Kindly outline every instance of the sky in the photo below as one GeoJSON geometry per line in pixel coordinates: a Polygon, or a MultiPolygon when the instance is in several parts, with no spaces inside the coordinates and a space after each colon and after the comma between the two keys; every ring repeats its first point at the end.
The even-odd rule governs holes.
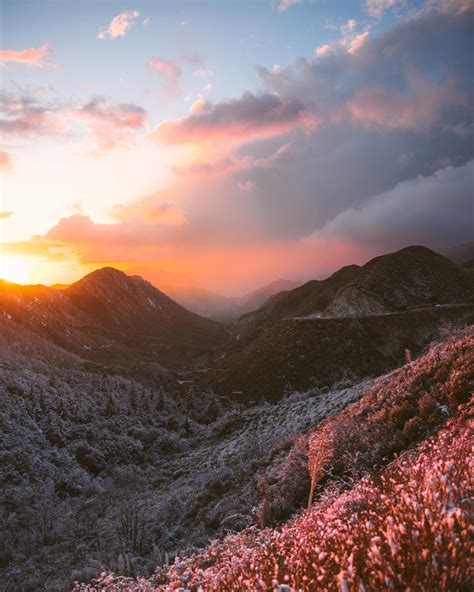
{"type": "Polygon", "coordinates": [[[416,243],[439,249],[473,240],[474,134],[473,118],[474,4],[471,0],[296,0],[220,1],[0,0],[0,277],[23,283],[70,283],[97,267],[110,266],[155,277],[156,273],[225,294],[239,294],[281,277],[300,280],[322,276],[348,263],[363,263],[373,256],[416,243]]]}

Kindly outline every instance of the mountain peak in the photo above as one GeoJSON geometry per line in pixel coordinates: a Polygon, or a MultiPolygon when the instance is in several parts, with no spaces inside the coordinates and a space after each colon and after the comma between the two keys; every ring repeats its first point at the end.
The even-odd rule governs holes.
{"type": "Polygon", "coordinates": [[[395,253],[406,253],[416,255],[422,255],[434,257],[439,258],[439,254],[424,246],[420,245],[411,245],[400,250],[395,253]]]}

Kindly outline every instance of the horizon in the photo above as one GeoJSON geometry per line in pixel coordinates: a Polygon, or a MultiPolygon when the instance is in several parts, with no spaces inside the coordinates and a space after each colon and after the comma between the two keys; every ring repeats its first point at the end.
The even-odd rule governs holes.
{"type": "Polygon", "coordinates": [[[418,243],[436,251],[473,241],[474,136],[471,37],[474,7],[468,0],[411,1],[383,0],[344,1],[266,0],[244,3],[226,2],[41,2],[1,0],[0,92],[0,277],[22,284],[70,284],[90,272],[108,266],[127,272],[146,269],[149,277],[162,274],[191,286],[228,296],[248,293],[277,279],[305,281],[327,275],[348,264],[362,264],[376,256],[418,243]]]}
{"type": "MultiPolygon", "coordinates": [[[[0,275],[0,281],[22,286],[43,286],[56,289],[64,289],[78,282],[87,276],[99,271],[110,269],[121,272],[130,277],[140,277],[146,280],[156,288],[164,293],[171,288],[178,290],[194,289],[201,291],[231,300],[237,300],[240,298],[252,295],[253,293],[279,282],[293,281],[302,285],[313,280],[323,281],[347,266],[355,265],[362,267],[375,258],[386,255],[389,255],[397,252],[420,247],[425,248],[424,245],[407,245],[398,250],[385,253],[380,253],[358,263],[353,262],[349,262],[342,265],[325,274],[314,277],[291,279],[281,277],[277,277],[265,284],[258,284],[251,289],[243,292],[231,293],[218,292],[213,290],[209,290],[204,286],[197,286],[187,283],[188,279],[186,276],[178,276],[162,270],[156,269],[151,270],[151,275],[138,273],[140,269],[131,268],[129,269],[121,269],[111,266],[99,266],[81,275],[70,283],[54,282],[49,284],[37,283],[32,283],[10,280],[0,275]],[[167,281],[160,282],[152,277],[153,273],[167,277],[167,281]]],[[[453,245],[454,249],[465,247],[472,249],[474,242],[471,242],[460,245],[453,245]]],[[[449,259],[446,254],[443,254],[434,249],[430,249],[434,253],[449,259]]],[[[12,276],[19,270],[12,269],[12,276]]],[[[141,271],[146,273],[146,269],[141,271]]]]}

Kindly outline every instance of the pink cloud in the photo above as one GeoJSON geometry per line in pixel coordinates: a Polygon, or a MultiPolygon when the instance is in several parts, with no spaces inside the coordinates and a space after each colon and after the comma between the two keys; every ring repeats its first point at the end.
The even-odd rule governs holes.
{"type": "Polygon", "coordinates": [[[66,129],[64,119],[58,108],[54,105],[41,104],[34,95],[27,95],[15,96],[3,92],[0,96],[0,112],[2,116],[0,120],[0,132],[7,134],[13,134],[21,136],[38,135],[56,135],[65,133],[66,129]]]}
{"type": "Polygon", "coordinates": [[[30,240],[6,245],[6,252],[25,255],[43,256],[56,260],[73,261],[89,265],[130,265],[137,264],[154,266],[188,276],[193,284],[204,285],[211,289],[224,288],[229,292],[249,288],[278,277],[308,277],[329,271],[346,263],[364,259],[367,251],[336,237],[311,237],[298,241],[278,240],[245,244],[221,243],[217,249],[215,243],[204,241],[193,242],[191,249],[188,237],[181,235],[182,229],[169,228],[137,222],[120,222],[113,224],[96,224],[86,215],[77,214],[60,220],[46,235],[34,237],[30,240]],[[319,256],[315,263],[315,252],[319,256]]]}
{"type": "Polygon", "coordinates": [[[153,57],[148,60],[147,65],[148,70],[157,74],[165,83],[163,94],[166,97],[173,97],[181,94],[181,90],[179,84],[179,79],[181,75],[181,69],[177,63],[169,60],[153,57]]]}
{"type": "Polygon", "coordinates": [[[56,67],[56,64],[45,59],[51,54],[50,46],[46,43],[37,48],[26,48],[19,51],[6,49],[4,50],[0,50],[0,65],[4,65],[10,63],[17,63],[29,66],[43,68],[52,68],[56,67]]]}
{"type": "Polygon", "coordinates": [[[202,101],[192,104],[189,116],[179,120],[164,122],[157,127],[151,136],[167,144],[204,143],[217,140],[227,143],[236,143],[245,140],[269,137],[283,134],[288,132],[299,125],[309,128],[313,128],[315,124],[315,116],[296,100],[284,100],[274,95],[264,95],[258,96],[246,91],[239,99],[218,103],[213,105],[202,101]]]}
{"type": "MultiPolygon", "coordinates": [[[[6,171],[7,172],[11,170],[12,168],[12,162],[10,157],[8,153],[4,151],[0,151],[0,170],[6,171]]],[[[0,212],[0,218],[4,217],[8,217],[6,216],[1,216],[6,212],[0,212]]],[[[10,214],[12,213],[7,213],[10,214]]]]}
{"type": "Polygon", "coordinates": [[[147,120],[147,115],[145,110],[135,104],[114,104],[101,97],[94,97],[86,104],[82,106],[60,105],[54,97],[47,102],[38,100],[38,92],[27,94],[15,95],[7,93],[0,93],[0,133],[20,136],[70,136],[77,133],[72,124],[77,123],[86,128],[88,135],[95,140],[100,150],[107,150],[127,143],[132,140],[137,133],[145,127],[147,120]]]}
{"type": "MultiPolygon", "coordinates": [[[[136,10],[128,10],[121,13],[113,18],[107,28],[101,27],[96,37],[103,40],[108,36],[111,40],[117,37],[122,37],[126,35],[132,26],[134,22],[141,14],[136,10]]],[[[146,20],[145,18],[144,25],[146,20]]]]}
{"type": "Polygon", "coordinates": [[[198,158],[189,164],[171,167],[176,174],[185,178],[195,176],[211,178],[230,174],[247,170],[266,169],[277,166],[289,148],[290,144],[285,143],[269,156],[257,158],[250,155],[240,158],[231,155],[213,160],[206,160],[207,154],[200,154],[198,158]]]}
{"type": "Polygon", "coordinates": [[[359,22],[353,19],[349,19],[348,21],[339,27],[333,27],[340,32],[341,36],[333,40],[326,44],[319,46],[315,49],[315,54],[319,57],[326,56],[338,52],[346,52],[354,55],[365,43],[369,37],[369,31],[367,30],[360,33],[356,32],[359,22]]]}
{"type": "Polygon", "coordinates": [[[239,182],[238,185],[239,189],[249,192],[254,190],[256,187],[256,186],[255,182],[248,180],[244,182],[239,182]]]}
{"type": "Polygon", "coordinates": [[[100,150],[108,150],[127,143],[131,140],[135,132],[141,129],[146,125],[147,119],[146,111],[140,107],[132,104],[110,104],[104,99],[99,97],[93,99],[83,107],[75,111],[72,116],[84,124],[95,139],[100,150]]]}
{"type": "Polygon", "coordinates": [[[348,101],[345,108],[355,121],[367,127],[390,129],[406,129],[423,130],[431,127],[436,124],[443,110],[449,107],[467,105],[467,98],[458,88],[454,80],[450,79],[439,85],[413,74],[408,77],[410,86],[407,92],[391,90],[381,86],[376,86],[358,91],[353,98],[348,101]]]}

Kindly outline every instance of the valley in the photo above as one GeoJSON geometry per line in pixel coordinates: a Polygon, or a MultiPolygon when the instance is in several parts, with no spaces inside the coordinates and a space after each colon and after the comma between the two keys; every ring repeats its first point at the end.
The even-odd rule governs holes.
{"type": "Polygon", "coordinates": [[[378,385],[403,371],[403,365],[424,356],[432,343],[442,343],[474,323],[474,274],[419,246],[380,258],[364,267],[347,267],[333,276],[272,296],[261,308],[227,325],[199,317],[178,305],[148,282],[112,269],[98,270],[71,286],[59,289],[2,283],[0,294],[0,375],[2,496],[0,562],[7,589],[60,591],[97,577],[104,570],[127,576],[149,576],[157,568],[166,571],[176,556],[185,557],[204,550],[211,540],[232,535],[246,529],[281,524],[303,508],[308,494],[308,434],[321,422],[339,415],[378,385]],[[269,501],[263,507],[262,486],[264,477],[269,501]],[[452,278],[441,290],[439,274],[452,278]],[[345,312],[348,291],[354,307],[345,312]]]}

